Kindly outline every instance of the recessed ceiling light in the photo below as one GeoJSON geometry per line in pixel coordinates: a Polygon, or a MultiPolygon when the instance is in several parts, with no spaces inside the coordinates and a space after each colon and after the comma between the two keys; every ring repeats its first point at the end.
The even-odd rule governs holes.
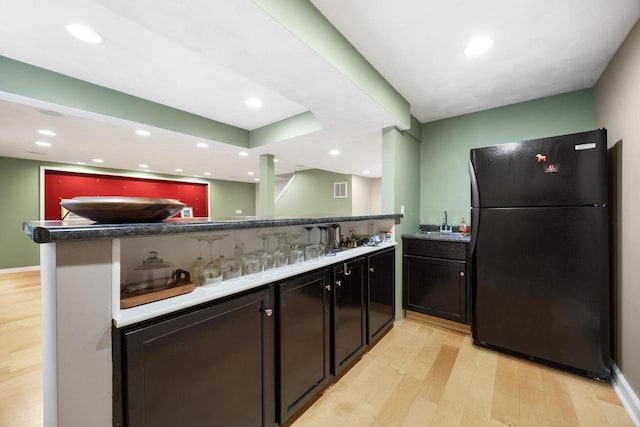
{"type": "Polygon", "coordinates": [[[489,50],[493,46],[494,42],[493,40],[487,37],[479,37],[470,41],[467,46],[464,52],[467,56],[473,56],[481,54],[489,50]]]}
{"type": "Polygon", "coordinates": [[[246,105],[252,108],[261,108],[263,105],[262,101],[259,98],[255,97],[251,97],[246,100],[246,105]]]}
{"type": "Polygon", "coordinates": [[[86,165],[86,163],[84,162],[75,162],[75,164],[80,165],[86,165]]]}
{"type": "Polygon", "coordinates": [[[183,172],[183,169],[179,168],[175,169],[176,172],[183,172]]]}
{"type": "Polygon", "coordinates": [[[204,172],[205,177],[206,176],[210,176],[212,174],[209,172],[204,172]]]}
{"type": "Polygon", "coordinates": [[[66,26],[66,30],[73,36],[78,39],[85,42],[93,44],[98,44],[102,42],[102,37],[97,33],[91,29],[83,25],[77,24],[71,24],[66,26]]]}
{"type": "Polygon", "coordinates": [[[43,129],[38,131],[39,134],[47,136],[56,136],[56,132],[49,130],[43,129]]]}
{"type": "Polygon", "coordinates": [[[104,161],[103,159],[95,158],[91,160],[94,162],[97,163],[103,163],[104,161]]]}
{"type": "Polygon", "coordinates": [[[260,178],[254,178],[254,181],[259,182],[260,180],[260,178]]]}
{"type": "Polygon", "coordinates": [[[51,143],[44,141],[36,141],[35,144],[42,147],[50,147],[51,145],[51,143]]]}
{"type": "Polygon", "coordinates": [[[329,151],[329,154],[333,156],[336,156],[341,154],[339,150],[335,149],[333,149],[329,151]]]}
{"type": "Polygon", "coordinates": [[[208,144],[204,143],[200,142],[202,143],[197,143],[197,147],[200,148],[207,148],[208,146],[208,144]]]}
{"type": "Polygon", "coordinates": [[[278,163],[279,161],[279,159],[275,158],[274,159],[274,163],[278,163]]]}
{"type": "Polygon", "coordinates": [[[365,174],[370,174],[370,171],[368,170],[363,170],[362,173],[365,174]]]}
{"type": "Polygon", "coordinates": [[[242,151],[237,154],[240,156],[245,157],[249,155],[249,153],[244,151],[242,151]]]}
{"type": "Polygon", "coordinates": [[[148,165],[146,164],[139,164],[138,167],[139,167],[143,169],[149,168],[148,167],[148,165]]]}
{"type": "Polygon", "coordinates": [[[136,134],[142,136],[148,136],[150,135],[150,131],[140,129],[135,131],[136,134]]]}
{"type": "Polygon", "coordinates": [[[253,171],[249,171],[247,174],[251,176],[255,174],[253,171]]]}

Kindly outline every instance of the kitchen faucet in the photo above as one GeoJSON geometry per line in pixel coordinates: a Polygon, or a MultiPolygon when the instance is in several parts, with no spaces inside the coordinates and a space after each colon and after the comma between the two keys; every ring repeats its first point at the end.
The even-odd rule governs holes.
{"type": "Polygon", "coordinates": [[[448,225],[447,213],[446,209],[443,213],[443,223],[440,229],[441,232],[452,232],[452,227],[448,225]]]}

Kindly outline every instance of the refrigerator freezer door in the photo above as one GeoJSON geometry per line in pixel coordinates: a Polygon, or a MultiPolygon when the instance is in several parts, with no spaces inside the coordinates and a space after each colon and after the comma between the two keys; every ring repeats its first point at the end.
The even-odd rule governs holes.
{"type": "Polygon", "coordinates": [[[471,166],[472,185],[475,179],[475,197],[472,197],[472,206],[477,207],[573,206],[606,205],[608,197],[607,187],[606,130],[601,129],[588,132],[507,144],[471,150],[471,166]]]}
{"type": "Polygon", "coordinates": [[[474,340],[477,344],[497,347],[580,370],[591,376],[605,378],[609,376],[610,362],[608,249],[607,208],[583,207],[554,208],[480,209],[480,229],[476,242],[474,291],[473,332],[474,340]]]}

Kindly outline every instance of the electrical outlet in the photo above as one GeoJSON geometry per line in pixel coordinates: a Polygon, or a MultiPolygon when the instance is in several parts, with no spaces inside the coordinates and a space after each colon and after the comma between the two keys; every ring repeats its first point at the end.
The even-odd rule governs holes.
{"type": "Polygon", "coordinates": [[[235,214],[242,214],[242,210],[239,210],[239,209],[235,211],[235,214]]]}

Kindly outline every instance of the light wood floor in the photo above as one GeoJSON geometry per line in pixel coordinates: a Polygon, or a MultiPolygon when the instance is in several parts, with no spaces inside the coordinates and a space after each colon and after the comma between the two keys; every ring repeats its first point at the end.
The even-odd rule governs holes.
{"type": "Polygon", "coordinates": [[[36,427],[43,425],[42,392],[40,294],[39,271],[22,273],[0,274],[0,427],[36,427]]]}
{"type": "MultiPolygon", "coordinates": [[[[317,401],[293,423],[294,427],[319,426],[533,426],[581,426],[608,427],[633,426],[611,386],[472,346],[469,336],[429,326],[416,320],[404,320],[367,353],[341,380],[329,387],[317,401]]],[[[0,427],[42,427],[42,383],[40,335],[40,293],[38,272],[0,274],[0,427]]]]}

